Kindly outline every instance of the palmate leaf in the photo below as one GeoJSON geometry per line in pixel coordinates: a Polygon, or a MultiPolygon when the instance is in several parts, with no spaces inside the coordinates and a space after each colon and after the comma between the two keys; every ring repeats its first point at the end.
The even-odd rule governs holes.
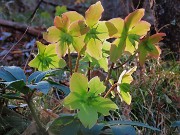
{"type": "Polygon", "coordinates": [[[129,94],[130,88],[130,84],[133,80],[132,76],[131,76],[134,71],[136,71],[136,68],[138,67],[133,67],[135,68],[132,68],[128,71],[124,70],[121,74],[118,81],[117,91],[118,91],[123,101],[125,101],[129,106],[131,103],[131,98],[132,100],[130,93],[129,94]]]}
{"type": "Polygon", "coordinates": [[[55,51],[55,44],[50,44],[47,46],[46,46],[39,42],[37,42],[38,50],[38,54],[34,59],[29,62],[29,66],[36,68],[40,71],[44,71],[55,68],[63,68],[66,64],[64,60],[58,57],[55,51]]]}
{"type": "Polygon", "coordinates": [[[71,92],[64,100],[64,104],[65,106],[70,108],[71,109],[79,109],[78,116],[79,119],[85,127],[92,128],[95,124],[97,122],[98,116],[98,112],[104,115],[108,115],[110,110],[114,110],[118,108],[116,104],[114,103],[109,99],[104,98],[99,95],[103,92],[104,92],[106,87],[103,84],[98,77],[95,77],[90,80],[88,84],[88,79],[83,75],[79,73],[74,73],[71,78],[70,81],[70,88],[71,92]]]}
{"type": "Polygon", "coordinates": [[[160,41],[164,39],[161,37],[165,36],[165,33],[158,33],[156,34],[155,34],[149,37],[150,36],[143,38],[145,39],[142,39],[138,47],[139,57],[139,62],[141,66],[145,63],[146,58],[149,56],[149,57],[158,59],[161,53],[161,50],[160,49],[156,44],[160,41]]]}
{"type": "Polygon", "coordinates": [[[139,9],[129,14],[124,20],[120,18],[115,18],[110,20],[109,22],[110,22],[117,28],[118,32],[111,37],[118,38],[112,44],[110,54],[110,59],[112,62],[116,62],[124,52],[125,51],[131,53],[129,54],[134,54],[135,50],[137,50],[137,44],[140,38],[146,35],[147,31],[151,30],[150,29],[150,25],[149,23],[144,21],[140,21],[141,19],[144,15],[144,9],[139,9]]]}

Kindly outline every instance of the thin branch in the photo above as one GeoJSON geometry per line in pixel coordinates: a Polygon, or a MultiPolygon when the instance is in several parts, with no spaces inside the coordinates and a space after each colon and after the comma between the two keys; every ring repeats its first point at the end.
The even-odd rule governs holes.
{"type": "Polygon", "coordinates": [[[106,86],[108,84],[111,74],[112,70],[114,66],[114,63],[112,63],[111,66],[108,71],[108,74],[105,81],[104,85],[106,86]]]}
{"type": "Polygon", "coordinates": [[[117,83],[115,83],[115,84],[111,86],[111,87],[107,92],[104,97],[105,98],[110,94],[112,90],[114,90],[115,87],[117,87],[117,83]]]}
{"type": "Polygon", "coordinates": [[[70,47],[68,45],[68,63],[70,71],[71,76],[72,74],[72,63],[70,51],[70,47]]]}
{"type": "Polygon", "coordinates": [[[74,72],[77,72],[78,71],[79,63],[81,57],[79,56],[82,54],[78,53],[78,56],[76,62],[75,68],[74,72]]]}
{"type": "Polygon", "coordinates": [[[88,72],[88,80],[92,79],[91,78],[91,62],[89,60],[88,65],[89,63],[88,72]]]}

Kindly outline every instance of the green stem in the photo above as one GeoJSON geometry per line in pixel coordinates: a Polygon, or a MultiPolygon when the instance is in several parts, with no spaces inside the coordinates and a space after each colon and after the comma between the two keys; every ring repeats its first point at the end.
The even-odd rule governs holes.
{"type": "Polygon", "coordinates": [[[36,123],[38,127],[38,132],[39,130],[41,134],[43,135],[47,135],[49,134],[45,131],[47,130],[45,129],[40,121],[40,120],[37,115],[37,110],[36,112],[34,104],[32,100],[28,100],[30,101],[27,101],[28,106],[31,112],[32,116],[36,123]]]}
{"type": "Polygon", "coordinates": [[[78,56],[76,62],[74,73],[75,72],[79,71],[78,70],[80,58],[80,55],[82,54],[78,53],[78,56]]]}
{"type": "Polygon", "coordinates": [[[92,79],[91,78],[91,62],[89,60],[88,65],[89,63],[88,74],[88,80],[92,79]]]}
{"type": "Polygon", "coordinates": [[[79,63],[81,56],[82,52],[86,49],[87,44],[86,43],[78,54],[78,56],[76,62],[75,68],[74,72],[77,72],[79,67],[79,63]]]}
{"type": "Polygon", "coordinates": [[[108,83],[111,75],[112,70],[114,66],[114,63],[112,63],[110,69],[108,70],[108,74],[105,81],[104,85],[107,86],[108,83]]]}
{"type": "Polygon", "coordinates": [[[70,71],[71,76],[72,74],[72,61],[71,60],[70,49],[68,45],[68,63],[70,71]]]}

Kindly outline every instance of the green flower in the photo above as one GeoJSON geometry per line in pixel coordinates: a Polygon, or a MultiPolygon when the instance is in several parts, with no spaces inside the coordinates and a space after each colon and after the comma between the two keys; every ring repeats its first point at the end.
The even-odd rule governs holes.
{"type": "Polygon", "coordinates": [[[129,14],[124,20],[120,18],[114,18],[108,21],[110,22],[117,28],[118,32],[111,37],[113,37],[117,38],[112,44],[110,54],[110,59],[112,62],[116,62],[116,60],[120,58],[120,57],[124,51],[128,52],[131,54],[133,54],[137,48],[138,46],[139,39],[147,34],[147,30],[148,32],[150,29],[150,25],[149,23],[145,21],[141,21],[141,19],[144,15],[144,9],[139,9],[129,14]]]}
{"type": "Polygon", "coordinates": [[[109,115],[109,111],[112,110],[118,109],[117,105],[109,99],[101,97],[100,94],[104,92],[106,87],[103,84],[98,77],[96,77],[92,78],[88,83],[88,79],[83,75],[79,73],[74,73],[71,78],[70,81],[70,87],[71,93],[66,97],[64,101],[64,105],[69,108],[74,110],[77,109],[79,110],[78,115],[78,117],[84,126],[90,128],[94,126],[97,121],[98,117],[98,112],[102,114],[103,115],[109,115]]]}
{"type": "Polygon", "coordinates": [[[68,47],[71,48],[75,49],[78,52],[80,52],[84,45],[84,37],[82,37],[89,29],[86,25],[84,21],[84,17],[78,13],[74,11],[68,11],[70,12],[63,13],[61,17],[60,16],[56,16],[54,20],[54,25],[56,25],[49,28],[48,28],[47,32],[43,34],[43,38],[47,41],[51,43],[56,43],[56,50],[59,56],[60,57],[64,56],[67,53],[68,47]]]}
{"type": "Polygon", "coordinates": [[[103,11],[104,11],[103,6],[102,6],[100,1],[90,6],[88,10],[85,13],[85,18],[87,26],[91,29],[86,33],[85,40],[86,45],[87,43],[86,51],[90,56],[98,60],[102,58],[102,46],[103,42],[107,39],[112,35],[114,35],[117,31],[117,30],[111,22],[103,21],[99,21],[101,18],[103,11]]]}
{"type": "Polygon", "coordinates": [[[36,41],[38,48],[38,53],[36,57],[32,60],[29,62],[29,66],[32,67],[36,68],[40,71],[45,71],[50,69],[59,68],[63,68],[66,64],[66,62],[62,59],[58,57],[56,53],[55,48],[56,45],[54,44],[45,45],[40,42],[36,41]]]}

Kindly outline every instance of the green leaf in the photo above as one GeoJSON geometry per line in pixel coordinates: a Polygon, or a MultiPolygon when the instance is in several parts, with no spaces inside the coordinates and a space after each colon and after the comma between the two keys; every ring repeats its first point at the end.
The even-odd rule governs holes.
{"type": "Polygon", "coordinates": [[[104,69],[105,72],[108,72],[108,59],[106,58],[102,58],[98,60],[98,63],[100,67],[104,69]]]}
{"type": "Polygon", "coordinates": [[[13,66],[6,66],[2,68],[4,68],[4,70],[5,70],[11,74],[12,76],[16,78],[16,80],[24,80],[22,81],[26,82],[26,77],[23,70],[19,67],[13,66]]]}
{"type": "Polygon", "coordinates": [[[0,67],[0,78],[4,80],[5,81],[9,82],[10,81],[15,81],[16,79],[13,75],[4,69],[4,67],[0,67]]]}
{"type": "Polygon", "coordinates": [[[172,123],[171,126],[172,127],[180,127],[180,121],[176,121],[172,123]]]}
{"type": "Polygon", "coordinates": [[[66,116],[61,115],[59,118],[55,119],[49,127],[48,130],[51,134],[58,135],[62,134],[63,135],[77,135],[80,129],[81,123],[80,124],[79,120],[75,119],[76,118],[72,115],[64,115],[66,116]]]}
{"type": "Polygon", "coordinates": [[[43,94],[47,94],[51,88],[51,84],[50,86],[49,82],[45,81],[40,81],[42,82],[39,82],[33,85],[26,85],[32,90],[36,90],[42,92],[43,94]]]}
{"type": "Polygon", "coordinates": [[[100,94],[104,92],[106,88],[103,83],[103,82],[100,81],[99,76],[98,78],[97,76],[93,78],[89,81],[88,86],[90,90],[88,91],[95,94],[96,95],[100,94]]]}
{"type": "MultiPolygon", "coordinates": [[[[22,96],[18,93],[5,93],[7,94],[2,94],[2,98],[13,99],[23,100],[24,99],[20,97],[22,96]]],[[[1,94],[0,96],[1,98],[1,94]]]]}
{"type": "Polygon", "coordinates": [[[127,125],[116,125],[114,126],[110,126],[110,127],[112,130],[113,135],[136,135],[136,132],[134,127],[127,125]]]}
{"type": "Polygon", "coordinates": [[[61,58],[62,57],[67,53],[68,47],[67,43],[61,42],[61,41],[57,43],[56,46],[56,51],[59,57],[61,58]]]}
{"type": "Polygon", "coordinates": [[[104,10],[102,4],[101,6],[101,2],[99,1],[89,7],[87,11],[85,13],[86,22],[89,27],[91,27],[95,25],[96,23],[97,25],[97,23],[100,19],[104,10]]]}
{"type": "Polygon", "coordinates": [[[67,7],[65,6],[56,6],[55,10],[55,14],[56,16],[60,16],[64,13],[67,12],[67,7]]]}
{"type": "Polygon", "coordinates": [[[23,80],[15,80],[17,81],[5,82],[0,82],[1,83],[7,85],[8,90],[9,89],[16,90],[24,94],[28,94],[29,91],[30,93],[30,89],[28,88],[23,80]]]}
{"type": "Polygon", "coordinates": [[[70,79],[70,88],[71,92],[75,92],[81,94],[83,94],[87,92],[88,86],[88,80],[85,75],[84,75],[80,73],[74,73],[70,79]]]}
{"type": "Polygon", "coordinates": [[[98,114],[97,114],[96,110],[92,109],[94,108],[89,106],[83,105],[82,105],[79,112],[78,113],[78,117],[84,126],[85,127],[89,128],[89,129],[93,127],[96,123],[98,118],[98,114]]]}
{"type": "Polygon", "coordinates": [[[116,120],[108,122],[108,125],[112,126],[117,125],[127,125],[136,126],[148,128],[155,131],[161,131],[159,129],[148,125],[140,122],[134,121],[125,121],[116,120]]]}

